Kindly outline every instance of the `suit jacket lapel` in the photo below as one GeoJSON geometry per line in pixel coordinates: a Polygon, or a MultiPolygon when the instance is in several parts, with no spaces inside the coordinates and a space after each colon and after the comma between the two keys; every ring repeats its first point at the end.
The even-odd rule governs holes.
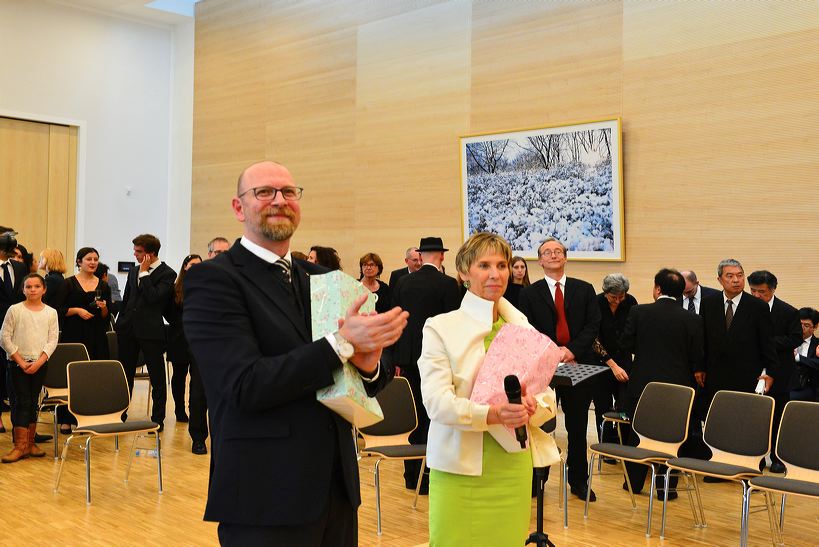
{"type": "MultiPolygon", "coordinates": [[[[548,307],[552,310],[553,313],[556,313],[556,307],[548,283],[544,278],[543,282],[542,293],[543,297],[547,303],[548,307]]],[[[565,304],[565,298],[564,301],[565,304]]]]}
{"type": "Polygon", "coordinates": [[[305,341],[311,341],[309,332],[301,319],[301,315],[293,303],[285,288],[275,281],[274,272],[269,268],[274,267],[253,254],[238,243],[231,250],[234,261],[242,275],[258,288],[261,294],[268,298],[282,313],[295,328],[305,341]]]}

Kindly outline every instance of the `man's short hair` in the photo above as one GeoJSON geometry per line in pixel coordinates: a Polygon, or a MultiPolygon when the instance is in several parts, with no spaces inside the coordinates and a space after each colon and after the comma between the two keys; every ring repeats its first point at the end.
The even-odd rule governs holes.
{"type": "Polygon", "coordinates": [[[488,251],[495,251],[506,259],[508,267],[511,265],[512,255],[511,247],[505,239],[497,234],[486,232],[478,232],[471,235],[458,251],[455,260],[456,269],[461,274],[466,275],[473,264],[484,254],[488,251]]]}
{"type": "Polygon", "coordinates": [[[655,275],[654,282],[660,289],[661,294],[669,297],[678,298],[682,297],[685,286],[685,281],[680,272],[674,269],[667,268],[663,268],[655,275]]]}
{"type": "Polygon", "coordinates": [[[418,247],[414,246],[407,248],[405,252],[405,258],[407,258],[408,259],[412,253],[417,252],[418,252],[418,247]]]}
{"type": "Polygon", "coordinates": [[[698,279],[696,273],[692,270],[687,270],[684,275],[685,279],[686,279],[692,283],[697,283],[698,279]]]}
{"type": "Polygon", "coordinates": [[[763,285],[767,285],[769,289],[776,290],[778,281],[775,275],[769,271],[765,270],[758,270],[760,271],[755,271],[750,274],[747,279],[749,284],[753,286],[763,285]]]}
{"type": "Polygon", "coordinates": [[[717,272],[719,277],[721,277],[723,273],[724,268],[728,266],[736,267],[740,268],[740,270],[744,272],[744,270],[740,262],[734,259],[724,259],[718,264],[718,268],[717,272]]]}
{"type": "Polygon", "coordinates": [[[213,246],[216,242],[221,242],[230,245],[230,243],[226,238],[219,236],[214,238],[209,242],[208,241],[207,247],[208,253],[212,253],[214,251],[213,246]]]}
{"type": "Polygon", "coordinates": [[[540,259],[542,246],[550,242],[555,242],[559,244],[563,250],[564,256],[568,256],[568,251],[565,245],[559,240],[552,236],[548,236],[550,237],[545,238],[538,247],[537,254],[540,259]]]}
{"type": "Polygon", "coordinates": [[[815,328],[819,322],[819,312],[815,309],[811,307],[804,307],[799,309],[799,320],[810,320],[815,328]]]}
{"type": "Polygon", "coordinates": [[[146,253],[158,255],[161,247],[160,240],[156,236],[149,234],[140,234],[132,240],[133,245],[142,247],[146,253]]]}

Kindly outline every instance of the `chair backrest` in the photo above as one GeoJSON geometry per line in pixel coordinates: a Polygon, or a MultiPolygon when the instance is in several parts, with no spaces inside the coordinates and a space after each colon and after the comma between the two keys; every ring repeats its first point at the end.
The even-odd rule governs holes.
{"type": "Polygon", "coordinates": [[[77,361],[69,363],[67,368],[68,384],[68,409],[77,419],[79,427],[120,421],[121,414],[128,408],[130,400],[128,385],[124,370],[120,362],[111,360],[100,360],[96,361],[77,361]]]}
{"type": "Polygon", "coordinates": [[[786,466],[787,472],[787,478],[815,482],[819,482],[819,402],[791,401],[785,405],[780,426],[776,449],[776,454],[786,466]]]}
{"type": "Polygon", "coordinates": [[[113,360],[118,360],[118,345],[117,332],[113,331],[106,332],[107,342],[109,353],[109,358],[113,360]]]}
{"type": "Polygon", "coordinates": [[[687,438],[689,421],[695,393],[692,387],[658,382],[651,382],[646,385],[637,404],[632,422],[632,426],[640,439],[638,447],[646,449],[676,455],[679,448],[687,438]]]}
{"type": "Polygon", "coordinates": [[[712,451],[712,461],[756,469],[760,461],[770,450],[770,441],[774,407],[774,401],[772,397],[750,393],[723,390],[716,393],[712,401],[706,420],[703,436],[705,442],[712,451]]]}
{"type": "Polygon", "coordinates": [[[73,361],[86,361],[90,358],[84,344],[78,343],[58,343],[57,346],[47,362],[46,373],[44,380],[44,386],[50,393],[50,395],[61,395],[65,393],[56,393],[61,390],[67,390],[67,379],[66,368],[68,364],[73,361]]]}
{"type": "Polygon", "coordinates": [[[382,421],[359,430],[365,441],[365,448],[370,447],[409,444],[409,435],[418,425],[415,401],[408,381],[402,377],[395,377],[385,388],[376,395],[376,399],[381,407],[384,417],[382,421]]]}

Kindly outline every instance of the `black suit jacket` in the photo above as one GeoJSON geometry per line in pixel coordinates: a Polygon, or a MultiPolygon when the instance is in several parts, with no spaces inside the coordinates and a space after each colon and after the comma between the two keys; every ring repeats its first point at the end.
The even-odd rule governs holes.
{"type": "MultiPolygon", "coordinates": [[[[303,314],[269,265],[237,242],[230,250],[191,269],[186,276],[183,318],[185,334],[200,370],[208,404],[212,442],[211,472],[205,519],[229,523],[266,526],[307,524],[318,519],[328,502],[333,476],[340,468],[346,490],[353,507],[360,504],[357,461],[349,423],[317,401],[316,391],[333,383],[332,372],[342,366],[338,356],[324,337],[312,342],[310,322],[309,274],[325,273],[327,269],[301,260],[293,260],[292,274],[303,314]]],[[[364,385],[371,396],[389,382],[393,373],[382,364],[378,380],[364,385]]]]}
{"type": "MultiPolygon", "coordinates": [[[[706,298],[721,293],[719,290],[709,287],[700,284],[701,293],[700,298],[701,298],[700,305],[702,305],[702,301],[706,298]]],[[[676,299],[678,305],[682,305],[685,297],[681,296],[676,299]]]]}
{"type": "Polygon", "coordinates": [[[725,389],[746,392],[753,392],[763,367],[776,380],[777,358],[773,337],[773,324],[768,304],[744,291],[734,313],[730,332],[726,328],[723,296],[722,292],[702,300],[701,315],[703,320],[705,356],[703,366],[699,369],[706,372],[706,392],[711,396],[719,390],[725,389]]]}
{"type": "MultiPolygon", "coordinates": [[[[601,319],[601,315],[595,291],[591,284],[575,278],[567,277],[564,291],[564,307],[570,335],[570,341],[566,346],[575,356],[578,363],[600,365],[600,359],[592,349],[592,344],[597,336],[601,319]]],[[[542,279],[524,288],[520,294],[518,307],[527,317],[530,324],[556,342],[556,308],[546,280],[542,279]]]]}
{"type": "Polygon", "coordinates": [[[770,312],[773,325],[773,338],[777,355],[777,366],[772,375],[775,379],[772,389],[772,393],[785,394],[789,393],[795,365],[794,356],[794,349],[800,346],[803,342],[802,333],[798,310],[789,304],[775,297],[770,312]]]}
{"type": "Polygon", "coordinates": [[[628,382],[628,393],[632,413],[643,390],[648,383],[656,381],[694,387],[694,371],[700,368],[703,356],[702,321],[700,317],[685,310],[674,299],[660,298],[655,303],[633,306],[629,313],[621,342],[624,348],[635,354],[628,382]]]}
{"type": "Polygon", "coordinates": [[[148,275],[138,280],[139,268],[134,266],[129,273],[122,302],[122,310],[117,319],[116,328],[119,333],[131,335],[138,339],[151,340],[166,340],[166,331],[163,319],[163,313],[170,316],[169,309],[172,304],[173,291],[176,274],[168,265],[163,262],[148,275]]]}
{"type": "Polygon", "coordinates": [[[392,356],[397,364],[403,368],[417,370],[417,361],[421,354],[422,338],[422,331],[424,324],[428,318],[457,309],[462,299],[457,283],[454,278],[442,273],[432,265],[424,265],[415,273],[401,277],[393,289],[393,304],[409,312],[408,324],[401,336],[392,349],[392,356]]]}
{"type": "Polygon", "coordinates": [[[395,287],[395,286],[399,279],[409,274],[410,273],[408,267],[404,267],[392,271],[390,275],[389,282],[389,287],[395,287]]]}
{"type": "Polygon", "coordinates": [[[24,264],[15,260],[9,260],[13,273],[13,286],[12,293],[8,294],[4,287],[2,275],[2,270],[0,270],[0,324],[1,324],[10,306],[25,299],[22,292],[22,279],[29,273],[24,264]]]}

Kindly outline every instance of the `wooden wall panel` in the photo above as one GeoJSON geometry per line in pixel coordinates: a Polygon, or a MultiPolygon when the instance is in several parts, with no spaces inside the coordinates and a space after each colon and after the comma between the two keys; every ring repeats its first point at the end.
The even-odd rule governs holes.
{"type": "MultiPolygon", "coordinates": [[[[364,0],[340,3],[205,0],[197,6],[192,250],[201,250],[213,234],[236,236],[240,229],[228,207],[239,170],[253,160],[268,156],[287,164],[305,190],[303,221],[293,245],[300,249],[323,243],[339,248],[347,273],[357,273],[357,257],[368,250],[380,253],[388,270],[402,264],[402,250],[423,235],[441,235],[454,251],[461,237],[458,135],[617,117],[623,120],[626,263],[570,263],[569,272],[598,286],[604,274],[620,270],[630,277],[637,299],[648,301],[654,272],[662,266],[693,267],[712,286],[718,260],[729,256],[742,260],[748,270],[769,268],[781,278],[779,295],[797,305],[815,304],[811,286],[819,271],[805,233],[813,218],[811,201],[818,164],[815,83],[819,68],[819,14],[811,2],[708,3],[696,2],[371,2],[364,0]]],[[[532,278],[542,277],[539,266],[530,262],[532,278]]],[[[453,252],[446,263],[453,272],[453,252]]]]}

